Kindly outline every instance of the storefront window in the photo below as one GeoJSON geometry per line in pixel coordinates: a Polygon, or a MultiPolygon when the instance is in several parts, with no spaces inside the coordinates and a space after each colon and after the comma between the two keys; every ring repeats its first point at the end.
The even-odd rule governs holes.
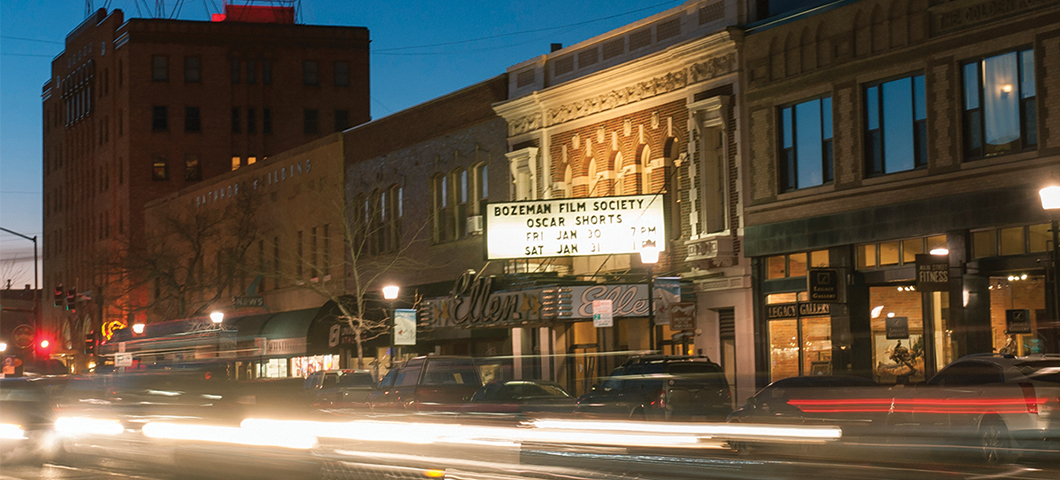
{"type": "Polygon", "coordinates": [[[1028,236],[1029,251],[1033,253],[1047,251],[1051,249],[1051,236],[1049,224],[1029,225],[1028,236]]]}
{"type": "Polygon", "coordinates": [[[935,360],[935,368],[936,372],[955,360],[958,349],[953,334],[953,330],[948,313],[949,297],[949,292],[930,292],[930,304],[927,310],[933,328],[935,360]]]}
{"type": "Polygon", "coordinates": [[[988,230],[972,232],[973,258],[979,258],[992,257],[997,255],[996,240],[996,230],[988,230]]]}
{"type": "Polygon", "coordinates": [[[824,375],[831,374],[831,358],[832,354],[831,337],[831,322],[830,317],[809,317],[801,319],[803,355],[803,375],[824,375]]]}
{"type": "Polygon", "coordinates": [[[910,383],[925,380],[925,352],[923,334],[922,294],[907,286],[876,286],[870,288],[869,298],[871,317],[870,322],[873,341],[873,364],[875,380],[880,383],[910,383]],[[893,328],[888,336],[888,324],[893,328]]]}
{"type": "Polygon", "coordinates": [[[1046,350],[1046,344],[1055,344],[1055,332],[1046,323],[1045,299],[1046,289],[1044,276],[1016,274],[1009,276],[990,277],[990,303],[991,327],[994,350],[1001,353],[1009,353],[1017,355],[1026,355],[1040,353],[1051,353],[1046,350]]]}
{"type": "Polygon", "coordinates": [[[817,268],[820,267],[829,267],[829,255],[827,250],[821,250],[819,251],[815,251],[810,253],[810,261],[811,267],[817,268]]]}
{"type": "Polygon", "coordinates": [[[1004,228],[1000,230],[1000,255],[1014,255],[1023,254],[1025,250],[1025,243],[1023,234],[1024,227],[1020,226],[1021,227],[1004,228]]]}
{"type": "Polygon", "coordinates": [[[902,241],[902,255],[903,263],[907,264],[911,264],[915,263],[915,255],[925,253],[922,239],[911,239],[902,241]]]}
{"type": "Polygon", "coordinates": [[[807,266],[806,262],[807,254],[791,254],[789,257],[789,277],[797,277],[806,275],[807,266]]]}
{"type": "Polygon", "coordinates": [[[786,255],[769,257],[767,261],[768,267],[768,272],[767,279],[783,278],[786,277],[786,255]]]}
{"type": "Polygon", "coordinates": [[[867,244],[857,246],[858,260],[858,269],[874,268],[877,266],[876,257],[876,244],[867,244]]]}
{"type": "Polygon", "coordinates": [[[316,371],[336,369],[339,368],[339,355],[316,355],[318,356],[296,357],[291,359],[292,369],[292,376],[298,376],[305,377],[316,371]]]}
{"type": "Polygon", "coordinates": [[[947,249],[947,240],[945,235],[938,235],[936,236],[927,237],[927,252],[938,249],[947,249]]]}
{"type": "Polygon", "coordinates": [[[771,369],[771,381],[792,377],[799,375],[799,353],[797,333],[797,320],[775,320],[769,322],[770,353],[771,369]]]}
{"type": "Polygon", "coordinates": [[[275,378],[282,378],[288,376],[288,359],[284,358],[273,358],[260,364],[258,377],[275,378]]]}
{"type": "Polygon", "coordinates": [[[879,244],[879,266],[884,266],[899,265],[899,253],[898,242],[887,242],[879,244]]]}

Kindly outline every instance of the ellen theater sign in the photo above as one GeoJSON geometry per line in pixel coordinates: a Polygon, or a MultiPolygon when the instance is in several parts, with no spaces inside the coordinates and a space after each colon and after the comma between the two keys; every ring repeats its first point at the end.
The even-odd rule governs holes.
{"type": "Polygon", "coordinates": [[[654,242],[659,251],[665,250],[664,220],[664,203],[662,195],[638,195],[634,196],[602,197],[499,203],[489,203],[485,216],[486,256],[488,260],[638,253],[646,242],[654,242]]]}

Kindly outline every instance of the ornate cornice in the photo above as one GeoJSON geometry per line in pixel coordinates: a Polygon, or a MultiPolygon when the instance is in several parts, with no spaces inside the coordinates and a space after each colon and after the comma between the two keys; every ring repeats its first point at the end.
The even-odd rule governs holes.
{"type": "Polygon", "coordinates": [[[730,52],[721,56],[690,64],[679,69],[622,87],[585,99],[564,104],[554,108],[546,109],[544,114],[537,112],[509,121],[509,136],[515,136],[542,128],[564,123],[678,90],[694,84],[735,72],[737,68],[736,53],[730,52]]]}

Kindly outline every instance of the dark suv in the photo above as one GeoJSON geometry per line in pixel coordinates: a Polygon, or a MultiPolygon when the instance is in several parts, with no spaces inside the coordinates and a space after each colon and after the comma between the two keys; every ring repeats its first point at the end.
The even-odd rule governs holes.
{"type": "Polygon", "coordinates": [[[455,411],[473,395],[483,385],[476,365],[471,357],[429,355],[411,359],[402,367],[392,370],[383,378],[378,388],[370,393],[367,400],[372,409],[395,409],[425,411],[455,411]]]}
{"type": "Polygon", "coordinates": [[[732,400],[728,384],[721,367],[704,356],[681,356],[652,355],[632,357],[615,369],[605,381],[577,400],[576,412],[582,414],[653,420],[676,419],[686,419],[723,420],[732,410],[732,400]]]}

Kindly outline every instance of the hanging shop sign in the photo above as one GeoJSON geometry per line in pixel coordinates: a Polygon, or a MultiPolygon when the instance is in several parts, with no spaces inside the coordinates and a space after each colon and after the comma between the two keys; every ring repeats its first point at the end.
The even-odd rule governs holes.
{"type": "Polygon", "coordinates": [[[654,325],[669,325],[671,322],[671,305],[679,302],[681,289],[679,277],[657,277],[653,279],[652,295],[653,294],[654,325]]]}
{"type": "Polygon", "coordinates": [[[948,256],[943,255],[917,254],[915,258],[916,264],[916,286],[917,290],[922,292],[941,291],[948,291],[949,287],[949,261],[948,256]]]}
{"type": "Polygon", "coordinates": [[[670,326],[672,330],[691,331],[695,330],[696,304],[691,302],[674,303],[670,307],[670,313],[671,317],[670,326]]]}
{"type": "Polygon", "coordinates": [[[488,204],[485,217],[486,255],[488,260],[638,253],[646,244],[654,244],[659,251],[665,250],[665,232],[664,201],[661,195],[626,196],[497,203],[488,204]]]}
{"type": "Polygon", "coordinates": [[[885,320],[886,340],[899,339],[909,339],[908,317],[887,317],[885,320]]]}
{"type": "Polygon", "coordinates": [[[1006,312],[1006,334],[1028,334],[1033,333],[1031,322],[1030,310],[1026,309],[1008,309],[1006,312]]]}
{"type": "Polygon", "coordinates": [[[809,316],[821,316],[830,314],[830,304],[824,303],[799,302],[795,303],[772,304],[766,306],[768,320],[791,319],[809,316]]]}
{"type": "Polygon", "coordinates": [[[807,273],[807,293],[811,302],[834,303],[840,302],[840,298],[839,273],[837,269],[811,268],[807,273]]]}
{"type": "Polygon", "coordinates": [[[394,344],[401,346],[410,346],[416,344],[416,310],[412,309],[396,309],[394,312],[394,344]]]}

